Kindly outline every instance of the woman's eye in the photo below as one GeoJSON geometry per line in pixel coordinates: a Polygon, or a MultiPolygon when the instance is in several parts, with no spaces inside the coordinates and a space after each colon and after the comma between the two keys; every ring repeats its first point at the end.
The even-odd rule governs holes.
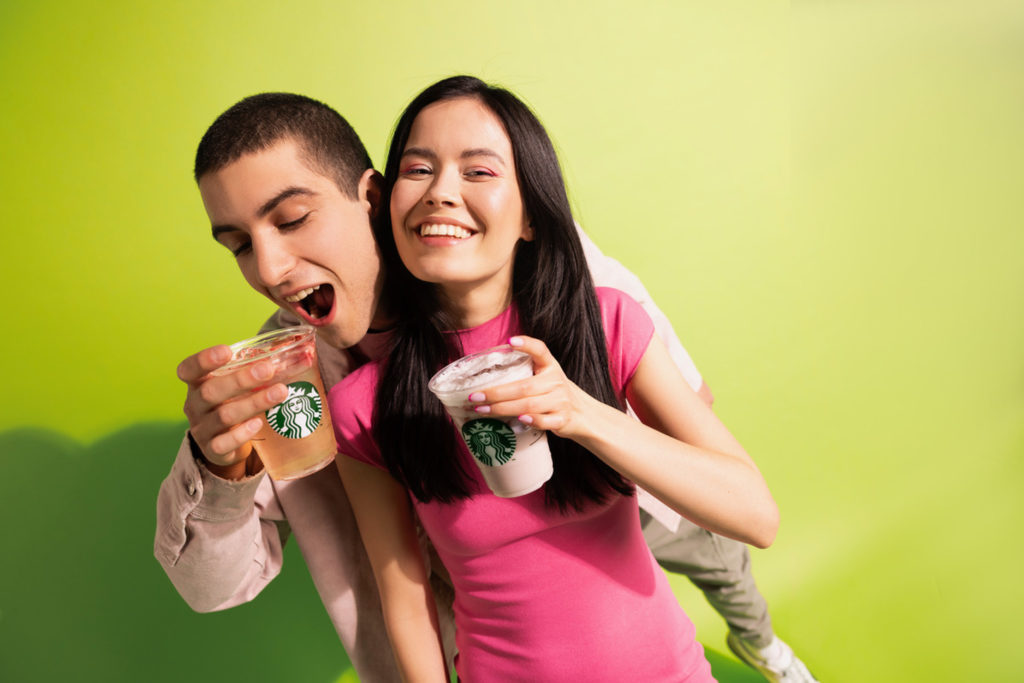
{"type": "Polygon", "coordinates": [[[421,165],[417,165],[413,166],[410,166],[404,169],[400,173],[404,176],[420,176],[427,175],[431,172],[428,167],[421,165]]]}
{"type": "Polygon", "coordinates": [[[465,171],[465,176],[472,178],[485,178],[496,177],[497,174],[490,170],[485,168],[475,168],[465,171]]]}
{"type": "Polygon", "coordinates": [[[235,246],[230,247],[230,251],[236,258],[248,252],[251,248],[251,242],[246,242],[235,246]]]}

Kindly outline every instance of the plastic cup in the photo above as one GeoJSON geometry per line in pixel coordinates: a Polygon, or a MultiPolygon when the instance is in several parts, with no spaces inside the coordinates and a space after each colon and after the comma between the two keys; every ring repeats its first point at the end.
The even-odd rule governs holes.
{"type": "Polygon", "coordinates": [[[446,366],[432,377],[428,386],[444,405],[464,440],[487,485],[496,496],[509,498],[528,494],[540,488],[554,473],[546,432],[527,425],[514,418],[483,416],[475,411],[467,396],[476,391],[530,377],[534,373],[531,356],[508,346],[500,346],[465,356],[446,366]]]}
{"type": "Polygon", "coordinates": [[[272,361],[273,377],[287,376],[288,397],[282,402],[264,412],[262,429],[251,439],[253,446],[271,478],[279,481],[299,478],[322,469],[333,461],[337,448],[318,364],[313,326],[304,325],[271,331],[231,345],[232,360],[211,374],[220,375],[231,373],[257,362],[272,361]],[[298,374],[288,371],[311,361],[311,365],[298,374]]]}

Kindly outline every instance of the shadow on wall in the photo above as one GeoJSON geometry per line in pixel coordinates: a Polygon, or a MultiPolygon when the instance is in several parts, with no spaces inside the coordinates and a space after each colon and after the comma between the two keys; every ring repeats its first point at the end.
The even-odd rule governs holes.
{"type": "Polygon", "coordinates": [[[0,434],[0,456],[3,460],[0,495],[4,509],[0,571],[0,680],[25,682],[70,680],[115,682],[240,681],[332,681],[350,665],[312,584],[297,547],[287,548],[284,572],[253,603],[215,614],[195,614],[178,596],[153,555],[156,492],[171,463],[185,428],[183,424],[154,424],[132,426],[86,447],[53,432],[25,428],[0,434]]]}
{"type": "MultiPolygon", "coordinates": [[[[184,424],[150,423],[129,427],[86,447],[57,433],[38,429],[19,429],[0,434],[0,457],[3,461],[0,496],[4,508],[0,570],[0,680],[25,683],[64,680],[116,682],[277,682],[294,681],[330,683],[350,666],[294,543],[287,546],[284,572],[252,603],[219,613],[195,614],[178,596],[152,554],[156,492],[171,463],[184,430],[184,424]]],[[[707,651],[719,681],[760,681],[760,677],[723,654],[707,651]]]]}

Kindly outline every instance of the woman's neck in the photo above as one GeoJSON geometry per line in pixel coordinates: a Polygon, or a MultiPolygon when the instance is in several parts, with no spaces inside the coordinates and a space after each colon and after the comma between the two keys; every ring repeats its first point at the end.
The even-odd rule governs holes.
{"type": "Polygon", "coordinates": [[[504,283],[500,285],[489,283],[481,285],[477,283],[469,285],[447,284],[437,286],[442,305],[452,320],[457,329],[468,329],[476,327],[496,317],[505,311],[511,303],[511,283],[504,283]]]}

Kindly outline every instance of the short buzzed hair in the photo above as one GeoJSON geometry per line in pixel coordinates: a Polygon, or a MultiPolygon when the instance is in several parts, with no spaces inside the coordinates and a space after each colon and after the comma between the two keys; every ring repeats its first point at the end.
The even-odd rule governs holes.
{"type": "Polygon", "coordinates": [[[291,93],[263,93],[244,98],[220,115],[204,134],[197,149],[194,172],[196,182],[207,173],[219,170],[247,154],[263,151],[283,140],[292,139],[299,145],[301,158],[315,171],[333,180],[341,192],[350,198],[357,199],[359,179],[366,170],[372,167],[372,162],[363,144],[349,123],[335,110],[323,103],[305,96],[291,93]]]}

